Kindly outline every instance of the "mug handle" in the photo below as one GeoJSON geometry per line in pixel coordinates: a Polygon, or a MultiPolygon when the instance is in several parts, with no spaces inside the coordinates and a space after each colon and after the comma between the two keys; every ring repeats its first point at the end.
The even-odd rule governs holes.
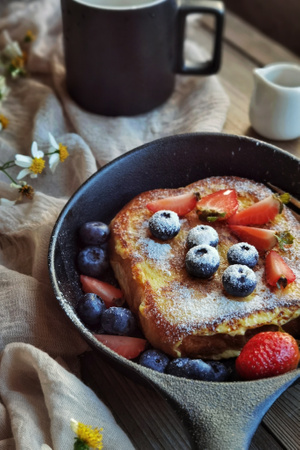
{"type": "Polygon", "coordinates": [[[178,32],[177,37],[177,52],[178,50],[176,73],[193,75],[200,74],[206,75],[215,74],[219,70],[221,62],[221,49],[224,20],[225,8],[223,2],[214,0],[185,0],[184,3],[180,2],[178,13],[178,19],[177,28],[178,32]],[[216,22],[216,26],[214,44],[214,48],[212,54],[212,59],[201,63],[197,66],[191,67],[186,67],[184,59],[184,44],[186,19],[189,14],[196,14],[194,13],[209,14],[215,16],[216,22]]]}

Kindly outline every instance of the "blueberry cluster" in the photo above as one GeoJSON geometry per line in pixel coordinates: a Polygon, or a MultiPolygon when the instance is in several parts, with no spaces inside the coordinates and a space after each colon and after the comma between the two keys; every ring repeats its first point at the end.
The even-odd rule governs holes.
{"type": "Polygon", "coordinates": [[[79,228],[79,236],[82,247],[77,256],[77,265],[80,273],[91,277],[98,278],[108,269],[109,265],[107,251],[107,244],[109,236],[109,228],[105,223],[94,221],[85,223],[79,228]]]}
{"type": "Polygon", "coordinates": [[[245,297],[251,294],[255,289],[257,282],[255,273],[252,269],[258,262],[259,255],[255,247],[245,242],[241,242],[232,246],[228,251],[227,256],[229,267],[223,272],[222,280],[224,288],[229,295],[240,297],[245,297]]]}
{"type": "MultiPolygon", "coordinates": [[[[103,299],[94,293],[86,293],[79,299],[76,310],[77,314],[84,324],[92,330],[100,333],[124,336],[131,336],[137,331],[137,322],[133,313],[127,307],[113,307],[107,308],[103,299]]],[[[99,278],[105,275],[109,265],[108,254],[107,250],[110,233],[109,227],[104,222],[85,222],[79,229],[79,235],[81,248],[77,256],[77,265],[80,273],[94,278],[99,278]]]]}
{"type": "MultiPolygon", "coordinates": [[[[229,295],[240,297],[245,297],[251,294],[255,289],[257,282],[253,268],[258,262],[259,255],[255,247],[245,242],[241,242],[231,246],[227,254],[227,259],[230,266],[223,272],[222,281],[224,288],[229,295]]],[[[204,225],[198,225],[189,232],[187,238],[187,245],[189,249],[186,255],[185,262],[186,269],[190,275],[200,278],[207,279],[213,275],[219,267],[220,261],[219,253],[216,248],[219,241],[218,235],[215,229],[210,226],[204,225]]]]}
{"type": "Polygon", "coordinates": [[[76,310],[77,314],[85,325],[99,333],[104,333],[112,335],[131,336],[137,331],[137,322],[133,313],[127,307],[117,307],[113,306],[107,309],[104,302],[98,295],[91,293],[85,293],[79,300],[76,310]]]}
{"type": "Polygon", "coordinates": [[[172,359],[162,352],[154,349],[149,349],[142,353],[139,359],[139,364],[162,373],[166,373],[172,375],[196,380],[211,381],[224,381],[229,379],[232,373],[232,367],[228,362],[224,363],[217,361],[205,361],[201,359],[193,359],[185,357],[172,359]]]}
{"type": "Polygon", "coordinates": [[[215,273],[219,266],[220,262],[219,254],[215,247],[216,247],[219,241],[219,235],[213,227],[206,225],[198,225],[189,231],[187,238],[187,245],[189,249],[186,255],[185,262],[185,266],[188,273],[193,276],[204,279],[208,279],[215,273]]]}

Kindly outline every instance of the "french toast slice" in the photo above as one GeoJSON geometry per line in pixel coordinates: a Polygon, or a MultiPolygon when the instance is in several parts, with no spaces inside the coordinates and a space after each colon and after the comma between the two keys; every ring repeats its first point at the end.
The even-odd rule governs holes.
{"type": "Polygon", "coordinates": [[[254,269],[257,279],[257,285],[253,293],[244,298],[230,296],[225,291],[222,284],[222,274],[228,266],[227,255],[228,248],[240,241],[231,231],[226,221],[218,221],[211,224],[219,234],[219,243],[217,248],[220,256],[220,266],[211,279],[199,279],[188,274],[185,267],[185,256],[188,249],[186,243],[188,230],[201,223],[195,210],[180,218],[181,226],[180,232],[172,239],[164,241],[154,238],[149,230],[148,221],[153,213],[146,207],[147,203],[156,199],[182,194],[188,192],[198,192],[202,197],[222,189],[235,189],[238,194],[239,211],[270,195],[271,191],[265,185],[246,179],[230,176],[208,178],[178,189],[158,189],[142,193],[129,202],[115,217],[110,224],[111,235],[109,247],[110,261],[116,277],[124,294],[129,307],[137,316],[145,336],[154,347],[161,350],[174,357],[186,356],[207,359],[219,359],[237,356],[244,345],[251,336],[261,331],[290,325],[294,333],[300,328],[300,225],[288,208],[284,206],[282,213],[264,227],[280,231],[290,230],[294,237],[294,242],[283,250],[276,248],[296,275],[296,280],[283,289],[269,286],[266,281],[265,270],[265,252],[260,252],[259,260],[254,269]]]}

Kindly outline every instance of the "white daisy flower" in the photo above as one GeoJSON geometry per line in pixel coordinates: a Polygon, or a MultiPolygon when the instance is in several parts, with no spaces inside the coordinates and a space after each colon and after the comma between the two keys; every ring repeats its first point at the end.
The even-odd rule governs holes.
{"type": "Polygon", "coordinates": [[[39,151],[37,144],[35,141],[32,144],[31,151],[32,157],[20,154],[15,155],[15,164],[18,166],[23,168],[18,175],[17,178],[19,180],[30,174],[30,178],[36,178],[38,174],[42,172],[45,166],[44,153],[43,151],[39,151]]]}
{"type": "Polygon", "coordinates": [[[50,145],[49,152],[49,162],[50,170],[54,173],[59,162],[63,162],[69,155],[68,150],[67,152],[67,147],[62,144],[57,142],[52,134],[50,132],[48,133],[50,145]]]}

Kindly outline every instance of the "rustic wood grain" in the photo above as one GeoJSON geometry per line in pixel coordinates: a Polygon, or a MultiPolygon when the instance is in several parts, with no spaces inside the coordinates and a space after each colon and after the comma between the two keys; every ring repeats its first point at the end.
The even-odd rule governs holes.
{"type": "Polygon", "coordinates": [[[230,10],[246,20],[260,30],[300,56],[300,30],[299,26],[300,8],[300,4],[299,0],[270,0],[266,1],[256,0],[225,0],[226,7],[230,10]]]}
{"type": "MultiPolygon", "coordinates": [[[[231,102],[223,132],[248,136],[263,140],[288,151],[298,157],[300,157],[300,139],[288,141],[276,141],[264,138],[255,132],[252,128],[249,119],[249,108],[252,91],[254,86],[253,75],[254,68],[277,62],[289,62],[300,64],[300,58],[276,42],[255,29],[250,25],[243,21],[233,14],[227,13],[224,34],[224,47],[222,64],[220,72],[218,75],[229,97],[231,102]]],[[[209,17],[201,20],[208,30],[213,30],[214,26],[213,22],[209,17]]],[[[202,45],[209,46],[210,36],[202,34],[201,39],[202,45]]]]}

